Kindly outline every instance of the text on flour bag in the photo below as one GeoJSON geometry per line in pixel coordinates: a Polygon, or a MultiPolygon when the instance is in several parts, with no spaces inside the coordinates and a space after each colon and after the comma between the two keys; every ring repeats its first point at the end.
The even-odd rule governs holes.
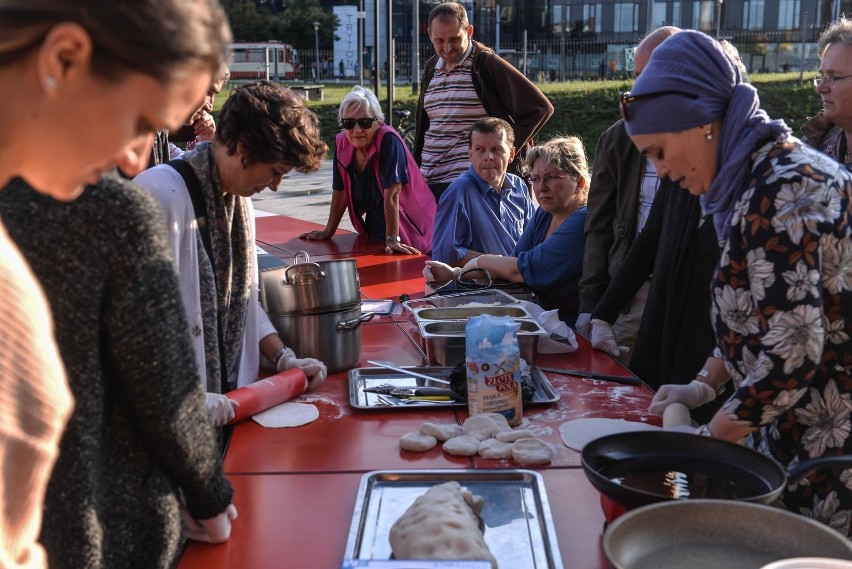
{"type": "Polygon", "coordinates": [[[522,408],[519,347],[516,334],[521,324],[509,317],[497,317],[489,315],[468,317],[466,325],[466,371],[467,377],[469,414],[474,415],[480,413],[498,413],[505,416],[511,426],[520,425],[522,418],[522,408]]]}

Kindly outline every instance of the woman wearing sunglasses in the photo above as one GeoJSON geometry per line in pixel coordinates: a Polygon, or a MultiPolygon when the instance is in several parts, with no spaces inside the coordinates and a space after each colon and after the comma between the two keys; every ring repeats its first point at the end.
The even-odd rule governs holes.
{"type": "Polygon", "coordinates": [[[530,182],[539,206],[515,247],[514,256],[486,254],[474,258],[462,268],[454,268],[436,261],[427,261],[427,270],[423,271],[428,280],[444,282],[461,277],[478,278],[483,275],[478,269],[487,270],[491,277],[526,285],[536,294],[536,301],[546,310],[559,309],[559,318],[573,327],[576,321],[579,304],[579,280],[581,275],[585,240],[584,229],[589,182],[588,166],[582,142],[576,137],[555,138],[527,152],[526,160],[531,172],[530,182]]]}
{"type": "Polygon", "coordinates": [[[848,168],[852,168],[852,20],[842,17],[827,28],[821,35],[818,42],[818,51],[820,59],[820,72],[814,79],[815,89],[822,99],[823,108],[818,115],[802,125],[803,141],[829,154],[848,168]]]}
{"type": "MultiPolygon", "coordinates": [[[[785,466],[810,458],[852,453],[850,402],[852,385],[852,229],[849,222],[852,175],[833,159],[795,140],[784,121],[772,121],[760,108],[756,89],[744,83],[737,67],[716,41],[701,32],[685,31],[666,40],[657,48],[630,95],[621,99],[626,128],[637,148],[654,161],[659,176],[667,176],[694,195],[699,195],[705,212],[714,215],[713,223],[724,248],[709,289],[717,348],[691,384],[662,386],[653,400],[652,412],[661,412],[670,402],[682,402],[690,408],[713,400],[724,383],[733,378],[734,392],[707,425],[700,426],[695,433],[731,441],[747,438],[747,443],[785,466]]],[[[824,522],[848,535],[852,518],[852,489],[848,484],[848,470],[828,468],[811,474],[803,481],[786,487],[783,499],[786,508],[824,522]]]]}
{"type": "Polygon", "coordinates": [[[333,236],[347,208],[352,223],[358,233],[385,243],[387,253],[418,254],[431,252],[434,220],[437,204],[410,152],[394,129],[383,123],[384,116],[375,94],[369,90],[356,85],[344,98],[339,108],[339,120],[343,131],[336,137],[331,206],[326,228],[301,234],[301,239],[326,240],[333,236]]]}

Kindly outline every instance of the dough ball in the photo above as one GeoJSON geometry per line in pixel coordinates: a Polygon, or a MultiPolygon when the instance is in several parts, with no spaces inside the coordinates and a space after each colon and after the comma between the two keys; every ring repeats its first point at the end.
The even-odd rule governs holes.
{"type": "Polygon", "coordinates": [[[548,444],[538,439],[523,439],[513,443],[512,454],[512,458],[521,465],[529,466],[550,464],[552,458],[553,450],[548,444]]]}
{"type": "Polygon", "coordinates": [[[498,441],[507,442],[514,442],[518,440],[529,438],[535,438],[535,435],[531,431],[523,429],[519,429],[517,430],[500,432],[495,435],[495,437],[498,441]]]}
{"type": "Polygon", "coordinates": [[[506,418],[502,415],[494,413],[481,413],[472,416],[465,420],[462,426],[463,433],[474,437],[481,441],[492,438],[499,432],[510,431],[511,429],[506,418]]]}
{"type": "Polygon", "coordinates": [[[252,416],[253,420],[264,427],[271,428],[297,427],[308,424],[316,420],[319,416],[318,408],[314,405],[310,404],[291,402],[285,402],[252,416]]]}
{"type": "Polygon", "coordinates": [[[418,432],[408,432],[400,438],[400,447],[405,450],[416,452],[424,452],[433,448],[437,445],[438,441],[436,438],[430,435],[425,435],[418,432]]]}
{"type": "Polygon", "coordinates": [[[497,569],[497,562],[487,547],[480,529],[478,514],[484,505],[482,498],[462,489],[457,482],[447,482],[433,487],[419,497],[392,526],[389,533],[389,539],[395,558],[413,560],[421,559],[432,560],[489,560],[493,569],[497,569]]]}
{"type": "Polygon", "coordinates": [[[479,448],[478,453],[482,458],[499,459],[508,459],[512,458],[512,451],[513,443],[501,441],[495,438],[491,438],[481,442],[479,448]]]}
{"type": "Polygon", "coordinates": [[[467,435],[463,435],[446,440],[443,445],[443,451],[449,454],[459,456],[475,456],[479,450],[480,440],[472,436],[467,435]]]}
{"type": "Polygon", "coordinates": [[[426,422],[421,426],[420,433],[434,437],[439,441],[445,441],[457,436],[461,436],[463,434],[461,425],[450,423],[438,423],[426,422]]]}

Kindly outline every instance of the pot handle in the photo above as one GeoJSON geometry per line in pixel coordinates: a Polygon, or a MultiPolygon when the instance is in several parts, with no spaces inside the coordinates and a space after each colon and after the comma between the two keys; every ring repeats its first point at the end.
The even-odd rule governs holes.
{"type": "Polygon", "coordinates": [[[364,322],[370,321],[376,314],[375,312],[366,312],[359,317],[351,320],[338,322],[335,327],[336,331],[338,332],[355,330],[364,322]]]}
{"type": "MultiPolygon", "coordinates": [[[[291,280],[289,274],[290,270],[298,266],[300,271],[305,270],[301,267],[305,265],[309,266],[313,271],[315,275],[315,279],[318,280],[325,277],[325,273],[317,263],[306,263],[302,263],[291,265],[286,267],[283,275],[282,284],[286,286],[292,286],[296,284],[296,279],[291,280]]],[[[307,274],[307,270],[299,275],[307,274]]]]}
{"type": "Polygon", "coordinates": [[[788,468],[787,473],[788,477],[787,484],[793,483],[799,481],[812,472],[825,468],[843,468],[845,469],[852,468],[852,455],[836,455],[834,456],[825,456],[800,462],[788,468]]]}
{"type": "Polygon", "coordinates": [[[307,251],[299,251],[293,256],[294,264],[306,263],[310,263],[310,257],[307,251]],[[304,261],[300,261],[301,258],[304,261]]]}

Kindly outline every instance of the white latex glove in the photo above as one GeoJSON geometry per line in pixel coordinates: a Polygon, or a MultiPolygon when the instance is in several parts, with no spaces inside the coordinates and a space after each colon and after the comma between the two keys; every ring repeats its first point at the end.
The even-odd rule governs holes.
{"type": "Polygon", "coordinates": [[[206,396],[206,403],[210,421],[214,427],[219,427],[225,425],[235,417],[235,410],[238,406],[237,402],[230,399],[225,395],[209,392],[205,394],[206,396]]]}
{"type": "Polygon", "coordinates": [[[225,511],[212,518],[200,520],[195,520],[183,507],[181,510],[183,533],[186,538],[209,543],[223,543],[229,539],[231,530],[231,521],[236,519],[238,516],[237,508],[231,503],[225,511]]]}
{"type": "Polygon", "coordinates": [[[287,348],[283,355],[279,359],[276,366],[276,371],[279,372],[295,368],[299,368],[312,383],[320,383],[327,377],[327,367],[319,360],[312,358],[297,358],[292,349],[287,348]]]}
{"type": "Polygon", "coordinates": [[[452,267],[449,265],[441,262],[429,260],[425,262],[423,273],[424,279],[428,282],[442,282],[456,280],[461,275],[462,269],[458,267],[452,267]]]}
{"type": "Polygon", "coordinates": [[[593,348],[606,352],[615,357],[628,352],[629,348],[617,344],[614,333],[611,326],[602,320],[594,319],[592,323],[590,339],[593,348]]]}
{"type": "Polygon", "coordinates": [[[698,407],[716,399],[716,393],[712,387],[706,383],[694,379],[691,383],[685,385],[673,384],[666,384],[660,387],[653,399],[649,407],[649,413],[657,415],[662,415],[666,407],[673,403],[680,403],[691,409],[698,407]]]}
{"type": "Polygon", "coordinates": [[[590,336],[591,330],[591,313],[579,313],[574,327],[577,332],[587,338],[591,337],[590,336]]]}

